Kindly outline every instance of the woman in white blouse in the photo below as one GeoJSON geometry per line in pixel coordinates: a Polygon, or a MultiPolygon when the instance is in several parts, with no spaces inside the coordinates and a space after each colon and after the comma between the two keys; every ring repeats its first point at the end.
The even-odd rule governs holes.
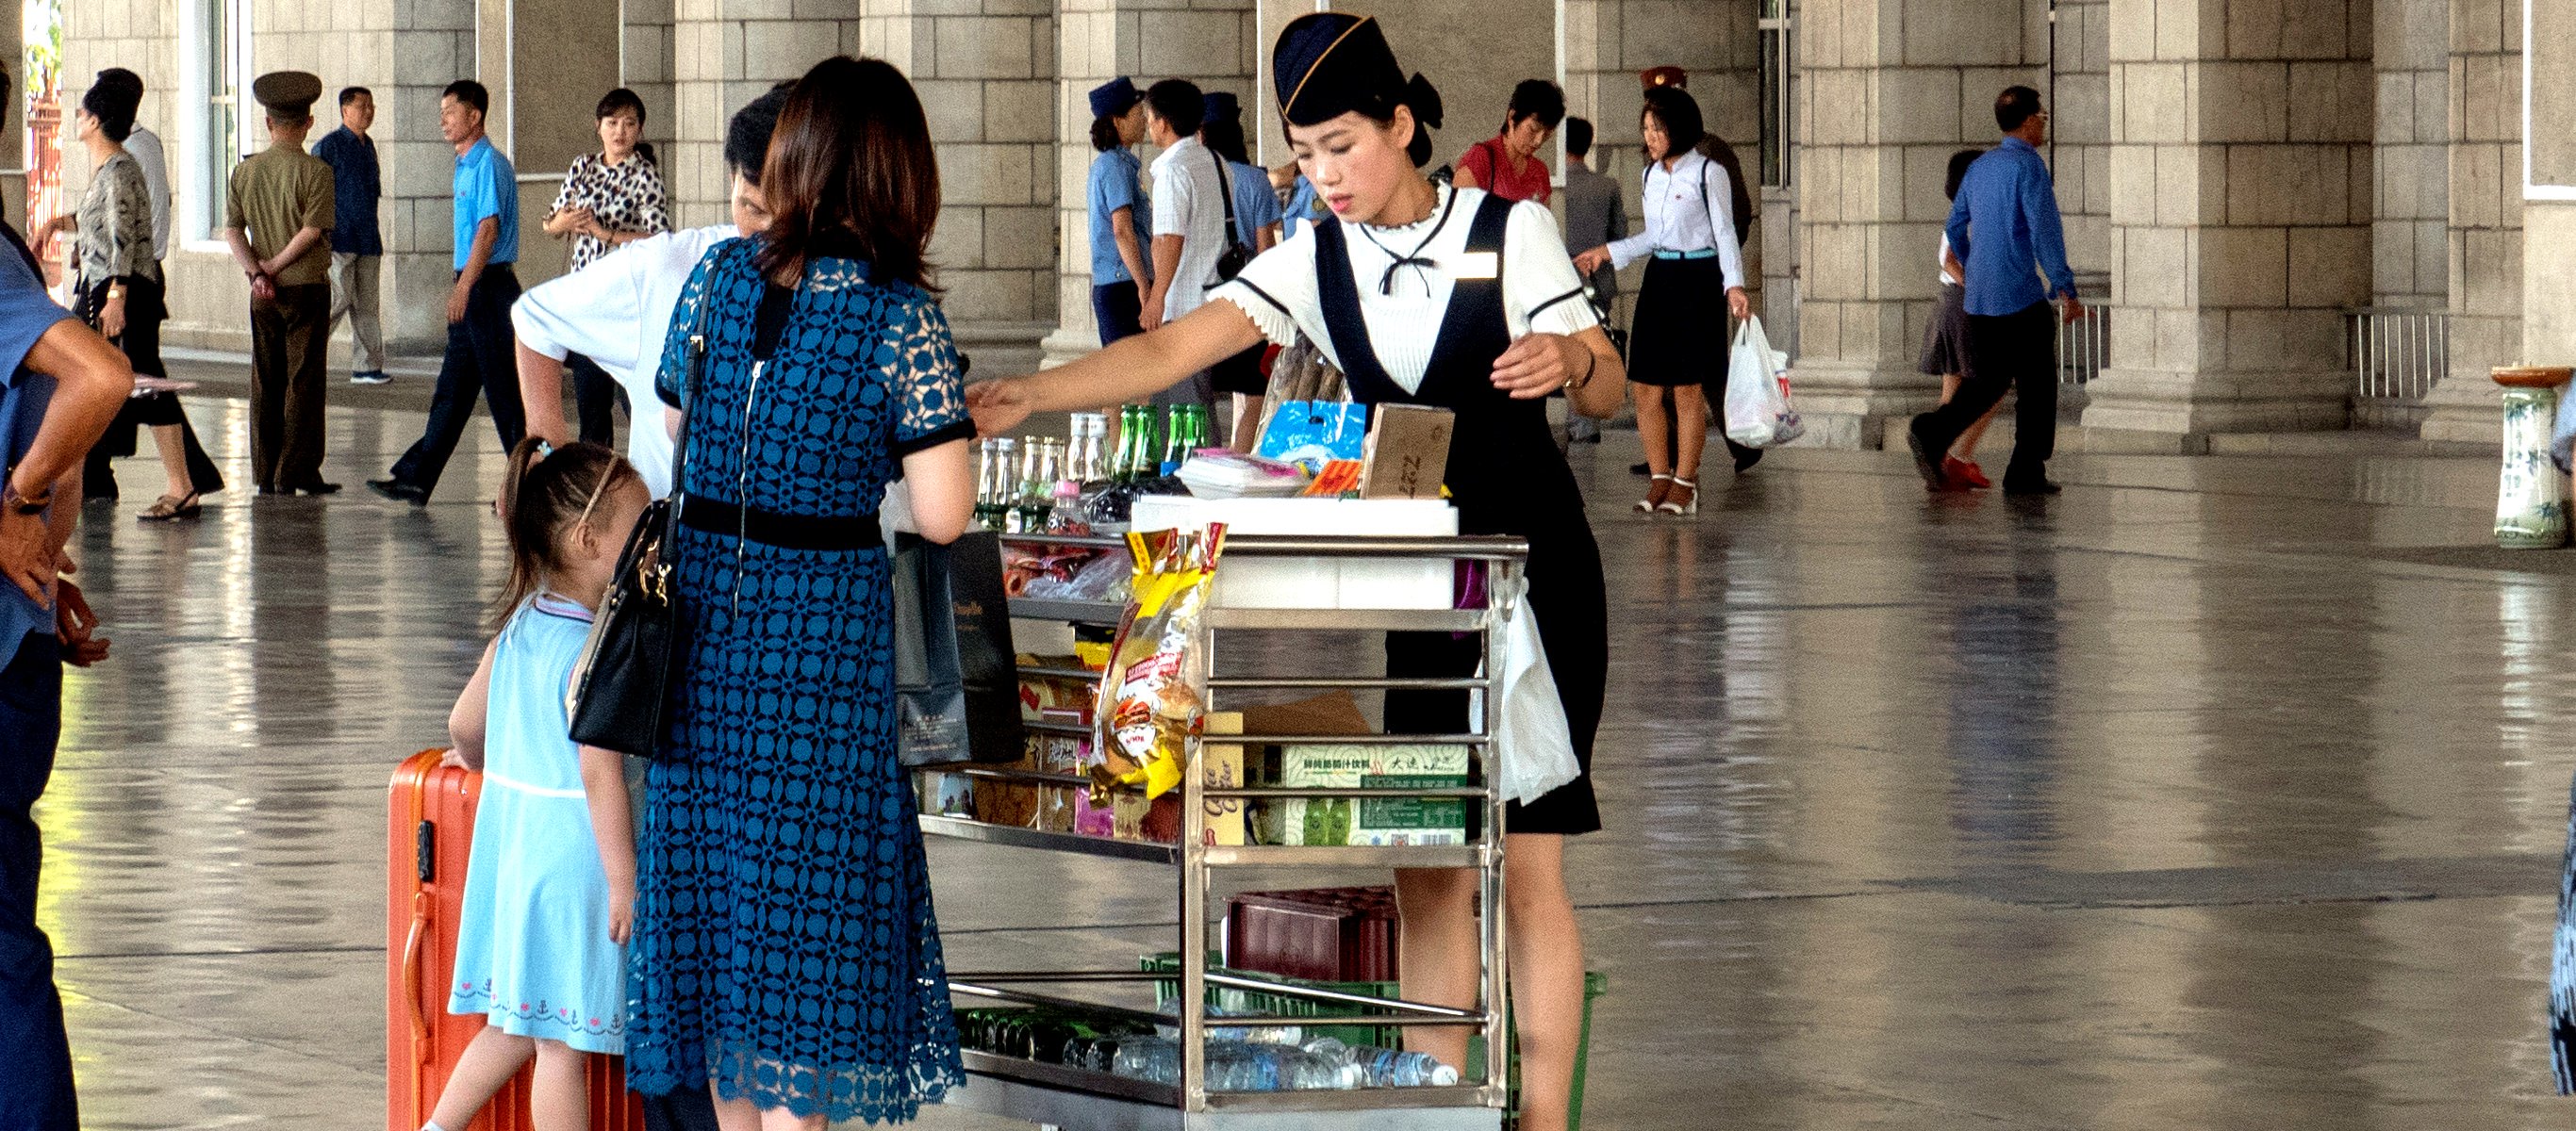
{"type": "MultiPolygon", "coordinates": [[[[1607,678],[1606,600],[1600,560],[1576,483],[1548,427],[1544,398],[1564,388],[1578,411],[1599,416],[1617,408],[1623,371],[1544,206],[1434,185],[1421,174],[1440,115],[1439,95],[1418,74],[1406,80],[1373,19],[1342,11],[1303,15],[1284,30],[1273,55],[1282,114],[1301,169],[1333,214],[1263,254],[1186,316],[1054,370],[970,386],[966,399],[984,435],[1009,431],[1032,413],[1136,401],[1266,339],[1286,346],[1302,332],[1345,373],[1357,401],[1428,405],[1452,411],[1455,429],[1445,476],[1464,533],[1524,536],[1530,602],[1585,775],[1506,814],[1508,964],[1523,1056],[1524,1128],[1541,1131],[1563,1128],[1581,1027],[1583,972],[1580,939],[1562,872],[1563,838],[1601,828],[1588,768],[1607,678]]],[[[1475,873],[1452,869],[1397,872],[1405,997],[1469,1007],[1477,997],[1475,873]]],[[[1387,641],[1387,670],[1397,676],[1464,677],[1476,670],[1477,638],[1394,632],[1387,641]]],[[[1456,733],[1467,725],[1465,692],[1413,691],[1387,694],[1388,733],[1456,733]]],[[[1455,1065],[1465,1058],[1466,1032],[1414,1031],[1407,1044],[1455,1065]]]]}
{"type": "MultiPolygon", "coordinates": [[[[1684,89],[1668,86],[1646,90],[1640,125],[1649,160],[1643,176],[1644,230],[1627,238],[1586,251],[1574,258],[1578,269],[1588,274],[1606,264],[1621,269],[1651,256],[1632,320],[1629,362],[1638,422],[1652,479],[1648,496],[1635,507],[1640,512],[1684,516],[1698,513],[1698,473],[1707,438],[1707,387],[1715,386],[1722,402],[1729,348],[1726,321],[1716,313],[1721,292],[1726,314],[1740,320],[1751,315],[1742,260],[1732,218],[1731,187],[1725,169],[1695,150],[1704,133],[1699,107],[1684,89]],[[1673,405],[1668,416],[1661,395],[1670,389],[1673,405]]],[[[1750,467],[1761,451],[1727,441],[1738,471],[1750,467]]]]}

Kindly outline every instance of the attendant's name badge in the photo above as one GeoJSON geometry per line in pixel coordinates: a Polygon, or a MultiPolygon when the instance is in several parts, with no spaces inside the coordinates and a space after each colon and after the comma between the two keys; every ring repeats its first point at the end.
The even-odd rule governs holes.
{"type": "Polygon", "coordinates": [[[1488,280],[1497,278],[1499,273],[1499,255],[1493,252],[1462,252],[1447,258],[1448,273],[1456,280],[1488,280]]]}

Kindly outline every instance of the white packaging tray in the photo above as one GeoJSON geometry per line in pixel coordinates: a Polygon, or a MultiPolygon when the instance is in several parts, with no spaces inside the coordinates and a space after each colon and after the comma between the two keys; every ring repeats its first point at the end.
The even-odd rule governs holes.
{"type": "MultiPolygon", "coordinates": [[[[1212,599],[1219,608],[1443,610],[1454,607],[1454,565],[1447,560],[1264,557],[1228,557],[1219,564],[1212,599]]],[[[1448,537],[1458,534],[1456,510],[1440,500],[1202,499],[1185,496],[1141,496],[1134,501],[1131,530],[1201,529],[1220,521],[1235,535],[1448,537]]]]}

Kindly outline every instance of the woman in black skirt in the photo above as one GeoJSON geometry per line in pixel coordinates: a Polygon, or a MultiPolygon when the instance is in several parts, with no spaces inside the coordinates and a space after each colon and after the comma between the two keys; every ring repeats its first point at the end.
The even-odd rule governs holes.
{"type": "MultiPolygon", "coordinates": [[[[1581,942],[1562,872],[1563,838],[1601,827],[1588,768],[1606,685],[1606,621],[1603,571],[1576,482],[1549,429],[1544,399],[1561,388],[1581,413],[1603,416],[1617,407],[1623,365],[1592,311],[1549,212],[1535,202],[1512,203],[1479,190],[1436,186],[1421,174],[1441,112],[1438,93],[1418,75],[1405,79],[1374,20],[1342,11],[1301,16],[1282,32],[1273,58],[1281,112],[1301,169],[1333,214],[1259,257],[1188,316],[1054,370],[969,387],[966,399],[983,434],[1007,432],[1033,412],[1136,401],[1264,340],[1285,345],[1302,333],[1347,375],[1353,397],[1364,404],[1422,404],[1452,411],[1455,430],[1445,474],[1463,532],[1526,537],[1528,597],[1585,775],[1506,814],[1508,964],[1523,1065],[1524,1129],[1564,1128],[1583,1011],[1581,942]]],[[[1406,997],[1465,1007],[1477,998],[1476,873],[1453,869],[1397,872],[1406,997]]],[[[1473,673],[1478,649],[1444,634],[1393,634],[1386,645],[1391,675],[1457,677],[1473,673]]],[[[1386,726],[1394,733],[1456,733],[1468,723],[1463,692],[1389,693],[1386,726]]],[[[1407,1044],[1454,1065],[1465,1057],[1466,1032],[1413,1031],[1407,1044]]]]}
{"type": "MultiPolygon", "coordinates": [[[[1698,513],[1698,473],[1707,438],[1707,389],[1716,388],[1722,404],[1730,348],[1725,315],[1741,321],[1752,313],[1733,219],[1730,181],[1725,169],[1696,150],[1705,132],[1697,103],[1680,87],[1665,86],[1646,90],[1640,124],[1649,160],[1643,175],[1644,230],[1574,257],[1577,269],[1588,274],[1606,264],[1622,270],[1640,258],[1650,258],[1633,316],[1628,364],[1640,434],[1652,478],[1648,496],[1635,505],[1637,512],[1684,516],[1698,513]],[[1673,404],[1668,415],[1661,394],[1670,388],[1673,404]]],[[[1726,441],[1739,469],[1750,465],[1760,451],[1726,441]]]]}
{"type": "MultiPolygon", "coordinates": [[[[1926,342],[1917,370],[1941,378],[1943,404],[1955,396],[1967,370],[1966,315],[1964,308],[1964,268],[1953,252],[1945,232],[1940,240],[1940,303],[1926,329],[1926,342]]],[[[1981,490],[1992,486],[1974,460],[1974,452],[1994,414],[1991,410],[1966,429],[1943,459],[1945,470],[1950,479],[1981,490]]],[[[1954,201],[1968,167],[1985,151],[1977,149],[1958,150],[1950,159],[1945,186],[1945,197],[1954,201]]]]}

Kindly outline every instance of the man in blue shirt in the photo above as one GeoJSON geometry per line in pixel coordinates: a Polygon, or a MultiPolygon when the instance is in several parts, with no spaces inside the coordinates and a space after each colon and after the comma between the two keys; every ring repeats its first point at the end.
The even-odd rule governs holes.
{"type": "Polygon", "coordinates": [[[1934,492],[1966,489],[1946,472],[1941,459],[1961,433],[1993,407],[2008,387],[2018,387],[2015,447],[2002,484],[2006,494],[2047,495],[2060,489],[2046,478],[2045,464],[2054,451],[2057,399],[2054,347],[2057,317],[2070,323],[2084,314],[2066,257],[2053,180],[2037,148],[2047,141],[2048,116],[2035,89],[2014,85],[1997,97],[1995,115],[2005,137],[1971,166],[1956,197],[1946,230],[1952,251],[1964,263],[1969,365],[1960,388],[1948,403],[1911,421],[1908,440],[1920,473],[1934,492]],[[2063,309],[2052,313],[2051,301],[2063,297],[2063,309]]]}
{"type": "Polygon", "coordinates": [[[518,255],[519,225],[517,186],[513,166],[490,143],[483,130],[489,95],[479,82],[459,79],[443,91],[440,116],[442,136],[458,154],[454,174],[453,252],[456,280],[447,302],[448,342],[424,435],[395,463],[388,479],[369,481],[369,487],[385,497],[425,505],[470,420],[478,390],[486,400],[504,450],[515,446],[524,433],[524,415],[515,366],[515,342],[509,309],[521,293],[512,266],[518,255]]]}
{"type": "MultiPolygon", "coordinates": [[[[108,641],[92,636],[96,620],[74,584],[60,576],[73,570],[65,548],[79,510],[81,460],[123,406],[132,386],[132,370],[123,354],[48,298],[34,257],[17,231],[0,221],[0,1128],[33,1131],[78,1131],[79,1119],[60,998],[53,982],[50,942],[35,920],[41,840],[31,812],[49,781],[60,731],[63,665],[86,666],[106,656],[108,641]]],[[[0,106],[8,103],[7,73],[0,70],[0,106]]]]}
{"type": "Polygon", "coordinates": [[[342,125],[316,142],[311,153],[332,168],[335,190],[336,221],[331,231],[332,300],[326,334],[334,333],[345,316],[353,329],[353,384],[382,384],[390,380],[383,371],[385,352],[380,316],[379,278],[383,249],[378,220],[378,204],[381,193],[380,169],[375,147],[368,133],[375,116],[374,98],[368,88],[352,86],[338,93],[342,125]]]}

